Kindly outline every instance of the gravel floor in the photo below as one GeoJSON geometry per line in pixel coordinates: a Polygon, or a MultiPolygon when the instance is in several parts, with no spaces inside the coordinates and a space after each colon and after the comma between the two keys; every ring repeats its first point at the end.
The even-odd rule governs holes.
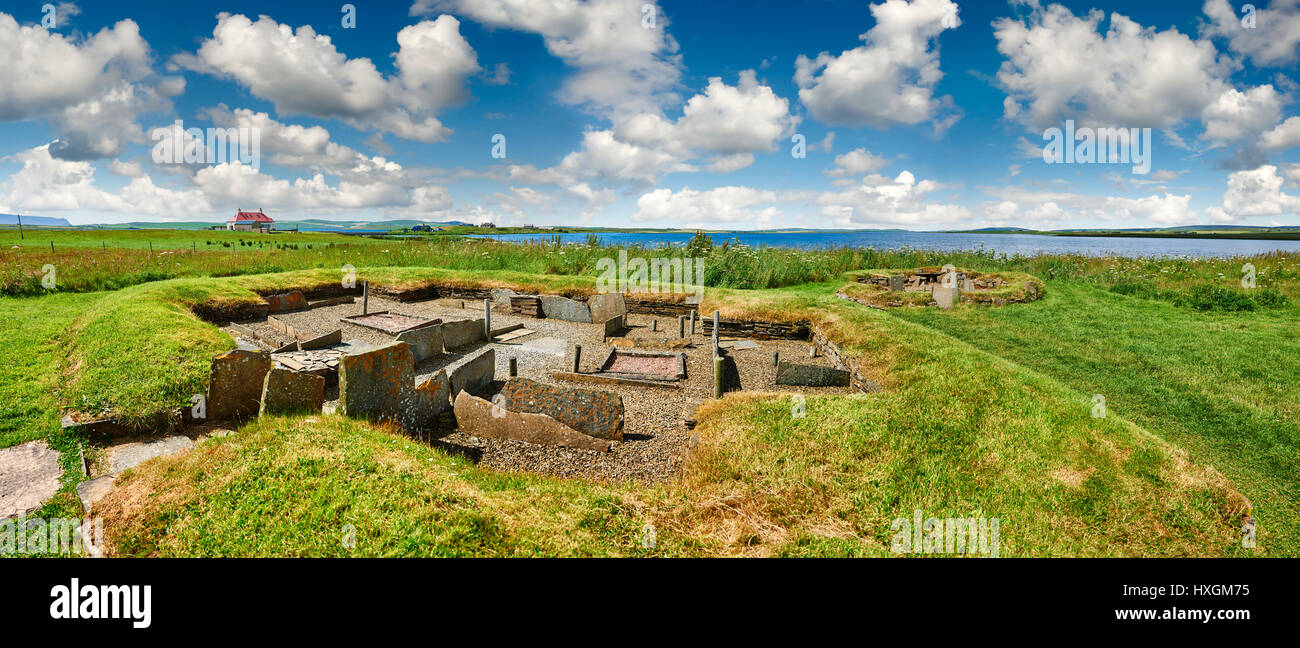
{"type": "MultiPolygon", "coordinates": [[[[709,338],[697,322],[697,333],[691,337],[694,346],[686,350],[687,377],[678,389],[646,388],[617,385],[584,385],[554,381],[549,372],[569,370],[569,358],[527,351],[526,343],[545,337],[557,337],[583,345],[582,371],[596,371],[611,349],[603,343],[603,326],[517,316],[494,311],[491,318],[493,329],[519,323],[536,332],[504,343],[495,343],[497,383],[487,391],[495,390],[508,375],[509,358],[517,358],[518,375],[548,384],[611,392],[623,397],[625,438],[606,453],[556,448],[513,441],[477,438],[455,430],[438,440],[438,445],[463,454],[484,466],[505,471],[525,471],[569,477],[576,476],[615,481],[658,482],[672,477],[679,469],[692,435],[681,422],[688,406],[712,397],[712,367],[709,338]]],[[[772,352],[779,352],[782,359],[819,366],[832,366],[826,357],[809,358],[809,342],[782,340],[759,340],[759,348],[731,351],[743,390],[839,394],[853,393],[852,388],[815,388],[776,386],[772,352]]],[[[453,320],[483,317],[481,302],[467,302],[468,308],[461,309],[445,300],[405,304],[372,297],[369,309],[453,320]]],[[[307,336],[323,335],[339,328],[338,318],[361,313],[359,302],[275,316],[307,336]]],[[[628,337],[676,335],[676,318],[628,314],[628,337]],[[658,319],[658,333],[651,333],[651,319],[658,319]]],[[[485,348],[481,346],[419,364],[416,368],[418,381],[485,348]]],[[[246,328],[278,335],[275,330],[263,323],[244,323],[246,328]]]]}

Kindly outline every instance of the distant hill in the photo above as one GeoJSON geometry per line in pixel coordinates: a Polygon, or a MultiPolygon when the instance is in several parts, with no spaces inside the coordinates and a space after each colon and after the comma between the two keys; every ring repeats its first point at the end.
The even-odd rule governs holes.
{"type": "MultiPolygon", "coordinates": [[[[71,225],[65,218],[59,218],[38,216],[24,215],[22,218],[22,225],[71,227],[71,225]]],[[[17,225],[19,221],[18,215],[8,214],[0,214],[0,225],[17,225]]]]}

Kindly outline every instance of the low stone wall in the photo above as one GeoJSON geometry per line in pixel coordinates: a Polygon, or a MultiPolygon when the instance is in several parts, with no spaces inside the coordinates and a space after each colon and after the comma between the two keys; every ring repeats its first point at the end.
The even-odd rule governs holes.
{"type": "Polygon", "coordinates": [[[631,313],[660,316],[689,316],[690,312],[698,309],[698,305],[686,303],[684,298],[676,301],[666,301],[636,297],[628,294],[625,298],[627,312],[631,313]]]}
{"type": "MultiPolygon", "coordinates": [[[[792,323],[734,320],[719,320],[720,334],[744,337],[750,337],[758,339],[779,339],[808,340],[810,335],[810,323],[805,321],[792,323]]],[[[704,316],[702,320],[704,334],[712,335],[713,322],[711,316],[704,316]]]]}
{"type": "Polygon", "coordinates": [[[828,358],[835,367],[848,371],[850,375],[850,385],[859,391],[866,392],[873,392],[880,391],[881,387],[873,381],[867,378],[865,373],[854,359],[843,352],[824,332],[814,329],[812,333],[812,342],[820,354],[828,358]]]}

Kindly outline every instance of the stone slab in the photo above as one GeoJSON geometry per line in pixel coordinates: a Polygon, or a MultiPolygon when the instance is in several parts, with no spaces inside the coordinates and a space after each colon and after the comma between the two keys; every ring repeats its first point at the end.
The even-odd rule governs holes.
{"type": "Polygon", "coordinates": [[[448,350],[455,349],[486,341],[483,318],[478,319],[460,320],[446,322],[441,325],[444,348],[448,350]]]}
{"type": "Polygon", "coordinates": [[[320,412],[324,401],[325,380],[323,376],[297,372],[287,369],[273,368],[265,377],[260,410],[260,415],[312,413],[320,412]]]}
{"type": "Polygon", "coordinates": [[[77,485],[76,491],[81,501],[84,510],[88,512],[96,503],[113,490],[117,475],[107,475],[85,481],[77,485]]]}
{"type": "Polygon", "coordinates": [[[584,303],[557,295],[540,295],[539,299],[544,317],[559,320],[583,323],[593,323],[590,307],[584,303]]]}
{"type": "Polygon", "coordinates": [[[109,474],[115,475],[155,457],[173,455],[187,450],[193,447],[194,443],[189,437],[177,435],[151,441],[127,443],[109,447],[106,452],[106,456],[109,474]]]}
{"type": "Polygon", "coordinates": [[[214,357],[209,375],[207,398],[207,417],[212,420],[222,420],[234,418],[250,418],[256,415],[260,407],[261,393],[266,373],[272,368],[269,354],[238,349],[214,357]]]}
{"type": "Polygon", "coordinates": [[[450,381],[446,371],[440,370],[434,375],[421,382],[416,388],[419,405],[422,409],[422,417],[427,420],[440,414],[451,407],[451,392],[450,381]]]}
{"type": "Polygon", "coordinates": [[[298,310],[302,310],[308,308],[308,302],[303,293],[295,290],[284,294],[271,295],[264,298],[268,305],[268,312],[272,313],[298,310]]]}
{"type": "Polygon", "coordinates": [[[551,377],[556,380],[593,384],[602,384],[645,387],[655,387],[673,389],[681,389],[681,382],[665,382],[605,375],[567,372],[551,372],[551,377]]]}
{"type": "Polygon", "coordinates": [[[589,302],[590,318],[596,322],[603,322],[615,317],[623,316],[627,314],[626,302],[623,293],[609,293],[593,296],[589,302]]]}
{"type": "Polygon", "coordinates": [[[956,286],[945,286],[937,284],[933,287],[932,296],[939,308],[946,310],[951,309],[959,302],[960,296],[960,289],[956,286]]]}
{"type": "Polygon", "coordinates": [[[899,274],[889,276],[889,291],[900,292],[905,291],[905,279],[903,275],[899,274]]]}
{"type": "Polygon", "coordinates": [[[520,328],[499,334],[494,336],[493,341],[497,343],[503,343],[536,333],[536,331],[525,328],[520,328]]]}
{"type": "Polygon", "coordinates": [[[625,316],[620,314],[609,319],[603,321],[604,331],[604,335],[606,338],[618,336],[626,327],[625,316]]]}
{"type": "Polygon", "coordinates": [[[605,452],[609,450],[611,442],[585,435],[543,414],[513,412],[466,392],[460,392],[455,400],[454,412],[458,428],[464,433],[481,438],[506,439],[538,444],[605,452]]]}
{"type": "Polygon", "coordinates": [[[500,394],[506,398],[505,407],[510,411],[527,413],[544,414],[581,433],[594,437],[615,440],[623,440],[624,408],[622,398],[616,394],[583,389],[554,386],[523,378],[508,378],[500,394]]]}
{"type": "Polygon", "coordinates": [[[548,355],[563,358],[568,354],[569,344],[567,340],[557,337],[547,336],[523,342],[517,346],[520,351],[548,355]]]}
{"type": "Polygon", "coordinates": [[[444,351],[443,325],[432,325],[399,333],[396,337],[397,341],[406,342],[410,347],[414,362],[419,363],[431,358],[443,355],[444,351]]]}
{"type": "Polygon", "coordinates": [[[350,417],[381,421],[392,421],[409,430],[418,429],[419,410],[414,381],[414,362],[409,346],[404,342],[395,342],[366,351],[345,355],[341,359],[339,369],[339,400],[342,413],[350,417]]]}
{"type": "Polygon", "coordinates": [[[473,392],[480,390],[494,380],[495,368],[495,349],[486,349],[470,359],[463,362],[450,371],[449,376],[452,395],[458,395],[462,390],[473,392]]]}
{"type": "Polygon", "coordinates": [[[58,453],[42,441],[34,441],[0,450],[0,519],[19,516],[38,508],[59,490],[62,471],[58,461],[58,453]]]}
{"type": "Polygon", "coordinates": [[[832,386],[848,386],[850,382],[850,375],[848,371],[827,367],[797,364],[786,361],[780,361],[777,369],[776,384],[790,386],[811,386],[815,387],[832,386]]]}
{"type": "Polygon", "coordinates": [[[306,351],[319,349],[343,343],[342,342],[342,330],[340,329],[321,336],[304,341],[299,343],[299,350],[306,351]]]}

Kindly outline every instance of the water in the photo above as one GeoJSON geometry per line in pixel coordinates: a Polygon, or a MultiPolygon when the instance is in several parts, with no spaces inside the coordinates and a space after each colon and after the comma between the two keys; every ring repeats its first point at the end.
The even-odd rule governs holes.
{"type": "MultiPolygon", "coordinates": [[[[1247,256],[1274,251],[1300,252],[1300,240],[1263,240],[1063,236],[1020,234],[943,233],[900,231],[756,233],[739,231],[709,234],[715,243],[737,238],[744,245],[802,248],[853,247],[870,247],[881,250],[905,247],[941,251],[973,250],[981,248],[1006,255],[1063,254],[1136,257],[1145,256],[1168,257],[1172,256],[1215,257],[1247,256]]],[[[684,246],[693,234],[685,232],[657,233],[612,232],[596,234],[602,243],[612,245],[636,244],[652,247],[666,245],[684,246]]],[[[588,233],[564,233],[560,234],[504,234],[475,236],[506,241],[551,241],[557,236],[565,243],[586,241],[588,233]]]]}

